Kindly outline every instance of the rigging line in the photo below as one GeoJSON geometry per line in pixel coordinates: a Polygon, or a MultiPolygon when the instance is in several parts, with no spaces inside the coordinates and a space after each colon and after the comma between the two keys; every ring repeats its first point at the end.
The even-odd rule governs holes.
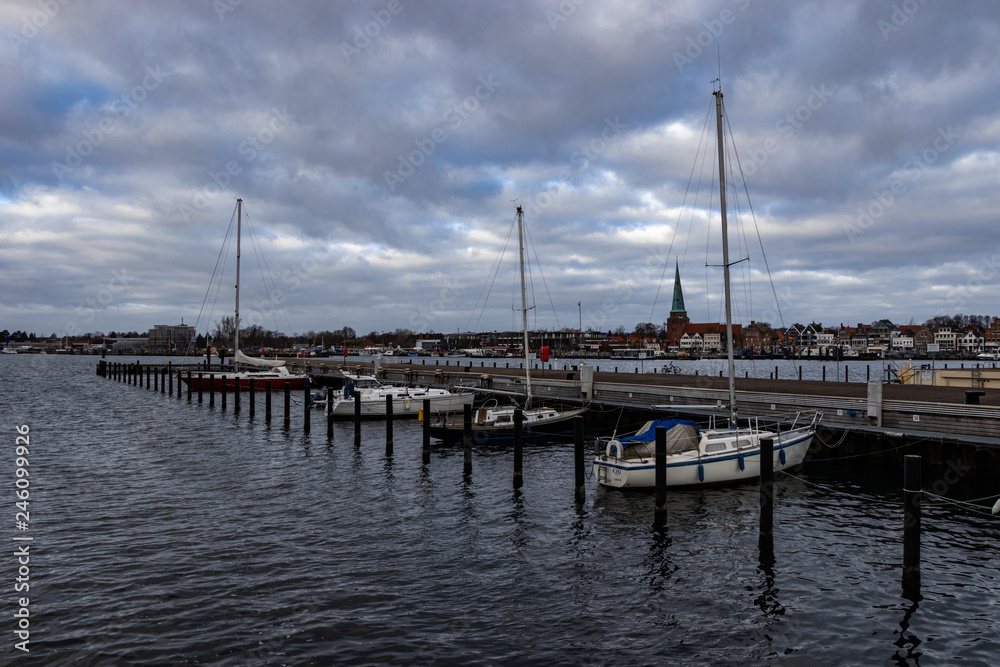
{"type": "MultiPolygon", "coordinates": [[[[196,320],[195,328],[196,332],[201,321],[208,299],[212,292],[213,283],[216,290],[210,313],[213,313],[218,297],[218,293],[221,286],[222,273],[224,272],[227,258],[226,248],[231,241],[232,228],[236,218],[237,209],[234,207],[230,222],[217,258],[198,316],[196,320]],[[222,269],[220,273],[220,262],[222,262],[222,269]],[[220,281],[216,283],[217,275],[220,281]]],[[[189,341],[188,351],[193,347],[193,341],[189,341]]]]}
{"type": "MultiPolygon", "coordinates": [[[[779,319],[780,325],[783,329],[785,327],[780,303],[763,244],[759,228],[749,195],[748,187],[742,169],[737,150],[734,144],[734,151],[741,177],[747,197],[748,206],[760,249],[762,254],[762,258],[775,301],[775,306],[779,319]]],[[[728,127],[728,114],[726,117],[728,127]]]]}
{"type": "MultiPolygon", "coordinates": [[[[263,252],[254,229],[250,220],[249,213],[244,206],[244,214],[246,218],[251,245],[258,263],[258,267],[265,293],[275,324],[275,330],[279,329],[276,314],[276,310],[271,299],[271,293],[268,287],[267,280],[264,275],[265,268],[267,272],[267,278],[271,278],[271,284],[276,287],[274,280],[266,261],[263,256],[263,252]]],[[[291,330],[290,322],[288,322],[289,330],[291,330]]],[[[287,321],[287,312],[285,316],[287,321]]]]}
{"type": "Polygon", "coordinates": [[[468,331],[479,330],[479,326],[484,313],[490,295],[496,280],[514,228],[513,223],[509,228],[500,250],[495,258],[471,313],[466,328],[468,331]],[[481,301],[482,303],[482,308],[479,313],[475,328],[471,328],[471,322],[481,301]]]}
{"type": "Polygon", "coordinates": [[[668,269],[669,262],[669,258],[673,253],[673,249],[681,224],[681,220],[685,210],[688,197],[701,154],[703,144],[706,136],[709,119],[711,115],[712,107],[710,104],[703,125],[703,130],[697,147],[681,205],[679,208],[677,218],[664,260],[664,265],[654,298],[649,321],[652,322],[659,293],[662,286],[664,277],[668,269]]]}
{"type": "Polygon", "coordinates": [[[530,234],[530,231],[527,225],[524,226],[525,233],[535,259],[535,264],[536,264],[552,309],[557,329],[561,328],[559,322],[558,317],[553,300],[545,279],[537,253],[537,249],[530,234]]]}
{"type": "MultiPolygon", "coordinates": [[[[993,514],[990,508],[974,504],[974,501],[962,501],[938,495],[922,489],[920,493],[925,496],[936,498],[944,502],[934,503],[926,503],[927,506],[941,506],[946,504],[963,505],[974,509],[979,513],[989,515],[993,514]]],[[[987,499],[991,499],[998,496],[991,496],[987,499]]]]}

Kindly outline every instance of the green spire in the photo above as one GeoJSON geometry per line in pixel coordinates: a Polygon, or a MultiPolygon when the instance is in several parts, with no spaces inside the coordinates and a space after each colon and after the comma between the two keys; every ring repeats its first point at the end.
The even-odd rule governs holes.
{"type": "Polygon", "coordinates": [[[686,313],[680,279],[679,272],[679,267],[675,260],[675,280],[673,296],[673,301],[671,311],[671,315],[676,315],[684,316],[686,313]]]}

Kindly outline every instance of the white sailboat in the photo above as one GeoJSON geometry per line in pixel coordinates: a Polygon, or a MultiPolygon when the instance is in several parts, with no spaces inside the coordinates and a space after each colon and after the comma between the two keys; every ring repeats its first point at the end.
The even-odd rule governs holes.
{"type": "MultiPolygon", "coordinates": [[[[270,381],[272,391],[283,390],[287,381],[289,389],[302,389],[305,382],[305,375],[292,374],[285,366],[285,360],[271,360],[249,357],[240,350],[239,341],[240,313],[240,254],[242,215],[242,198],[237,198],[237,207],[236,279],[234,353],[233,359],[235,371],[215,373],[213,378],[206,373],[200,378],[192,375],[190,382],[192,389],[228,391],[249,390],[251,380],[255,380],[255,388],[263,391],[266,387],[265,382],[270,381]]],[[[187,383],[189,378],[183,377],[183,381],[187,383]]]]}
{"type": "MultiPolygon", "coordinates": [[[[473,403],[474,395],[470,392],[456,392],[443,388],[401,386],[383,384],[374,376],[343,373],[347,382],[343,388],[336,391],[333,396],[333,401],[327,412],[335,418],[353,418],[355,414],[355,406],[356,396],[360,396],[362,417],[386,417],[387,396],[392,396],[393,417],[417,417],[426,400],[430,402],[430,413],[434,414],[462,410],[464,405],[473,403]]],[[[321,394],[312,404],[319,406],[326,406],[326,397],[321,394]]]]}
{"type": "MultiPolygon", "coordinates": [[[[531,367],[532,355],[530,351],[526,299],[523,220],[523,208],[519,206],[515,209],[517,214],[523,346],[525,363],[525,400],[522,412],[522,422],[524,426],[524,438],[529,439],[573,434],[572,419],[586,412],[586,407],[570,410],[560,410],[550,407],[532,407],[531,367]]],[[[501,443],[513,440],[515,406],[494,406],[477,409],[472,425],[474,441],[484,443],[501,443]]],[[[447,441],[458,441],[464,437],[464,424],[460,418],[449,421],[444,420],[430,426],[431,436],[447,441]]]]}
{"type": "Polygon", "coordinates": [[[667,431],[666,481],[668,487],[689,487],[726,486],[749,482],[759,478],[762,439],[773,439],[774,470],[788,470],[801,465],[807,453],[822,413],[816,412],[805,423],[801,423],[802,415],[796,415],[789,430],[784,431],[763,427],[752,419],[744,426],[738,425],[735,383],[735,372],[725,180],[725,156],[723,136],[723,95],[721,89],[714,91],[716,107],[726,325],[729,390],[729,427],[701,429],[693,422],[678,420],[653,420],[646,423],[634,436],[610,439],[607,443],[604,452],[596,456],[593,462],[595,476],[601,486],[620,488],[655,487],[655,428],[662,425],[667,431]]]}

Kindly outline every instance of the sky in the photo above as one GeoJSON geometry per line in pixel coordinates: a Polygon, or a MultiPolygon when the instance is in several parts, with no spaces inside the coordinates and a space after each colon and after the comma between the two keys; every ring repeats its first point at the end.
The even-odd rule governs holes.
{"type": "Polygon", "coordinates": [[[132,330],[183,322],[206,332],[234,309],[235,261],[229,234],[237,198],[242,198],[241,321],[288,333],[329,330],[442,332],[507,330],[519,327],[515,208],[522,205],[528,240],[530,327],[613,329],[668,319],[675,266],[681,273],[688,316],[695,322],[724,322],[713,93],[721,76],[732,190],[729,221],[736,322],[855,324],[887,318],[900,325],[952,314],[998,315],[998,141],[1000,137],[1000,4],[970,1],[766,2],[762,0],[327,2],[6,0],[0,7],[0,329],[60,335],[132,330]]]}

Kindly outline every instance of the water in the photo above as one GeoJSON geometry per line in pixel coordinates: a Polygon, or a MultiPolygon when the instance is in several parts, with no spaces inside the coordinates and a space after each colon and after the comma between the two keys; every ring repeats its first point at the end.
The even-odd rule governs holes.
{"type": "Polygon", "coordinates": [[[997,664],[1000,660],[1000,598],[997,564],[1000,519],[960,507],[924,509],[922,597],[913,601],[901,592],[902,524],[898,474],[845,477],[816,463],[798,479],[779,479],[773,565],[757,555],[757,487],[670,494],[667,529],[653,530],[653,495],[604,491],[588,479],[585,503],[574,504],[572,448],[534,446],[525,451],[524,488],[512,490],[510,452],[475,452],[471,477],[462,476],[462,449],[434,449],[429,466],[421,465],[419,424],[395,424],[395,454],[386,459],[382,423],[365,423],[362,447],[353,445],[353,424],[337,424],[332,442],[316,412],[310,436],[302,433],[301,403],[293,405],[291,429],[264,423],[261,396],[256,419],[203,404],[96,377],[96,357],[21,356],[0,358],[0,394],[7,455],[0,457],[8,514],[3,657],[16,656],[14,628],[15,537],[30,536],[30,654],[38,664],[269,664],[789,664],[997,664]],[[30,426],[30,530],[14,530],[14,428],[30,426]]]}

